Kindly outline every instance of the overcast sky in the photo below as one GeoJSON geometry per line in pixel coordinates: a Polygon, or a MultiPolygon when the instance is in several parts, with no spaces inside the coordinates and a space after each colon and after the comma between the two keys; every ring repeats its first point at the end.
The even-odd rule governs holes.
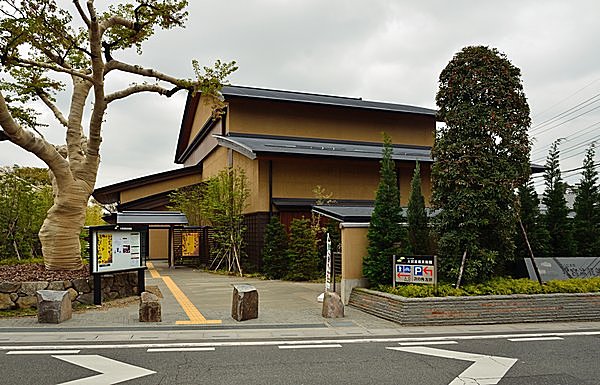
{"type": "MultiPolygon", "coordinates": [[[[434,108],[439,74],[456,52],[468,45],[487,45],[505,53],[515,66],[521,68],[524,89],[530,105],[533,122],[531,131],[535,139],[531,160],[543,164],[549,142],[564,136],[562,170],[580,167],[586,145],[600,136],[600,1],[551,1],[488,1],[282,0],[238,0],[206,1],[190,0],[187,28],[158,32],[144,47],[144,55],[128,54],[118,58],[185,78],[192,77],[191,60],[195,58],[207,65],[217,59],[238,61],[239,70],[230,77],[231,84],[348,96],[434,108]]],[[[156,95],[137,95],[110,105],[103,130],[102,156],[97,187],[179,167],[174,164],[174,153],[185,102],[185,94],[181,93],[169,99],[156,95]]],[[[0,142],[0,165],[44,165],[9,142],[0,142]]],[[[64,139],[64,132],[53,122],[43,133],[56,142],[64,139]]],[[[109,80],[109,87],[127,86],[134,78],[117,77],[109,80]]],[[[577,183],[578,175],[564,173],[568,182],[577,183]]],[[[71,1],[65,1],[66,7],[72,8],[71,1]]],[[[100,7],[109,2],[96,1],[100,7]]]]}

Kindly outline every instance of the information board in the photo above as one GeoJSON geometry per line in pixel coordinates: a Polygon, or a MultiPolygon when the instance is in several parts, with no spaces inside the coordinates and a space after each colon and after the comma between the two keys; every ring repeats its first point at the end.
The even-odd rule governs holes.
{"type": "Polygon", "coordinates": [[[181,253],[182,257],[200,257],[200,232],[181,232],[181,253]]]}
{"type": "Polygon", "coordinates": [[[437,261],[436,256],[394,256],[394,285],[397,283],[422,284],[437,284],[437,261]]]}
{"type": "Polygon", "coordinates": [[[141,235],[139,231],[123,230],[98,230],[92,238],[92,273],[100,273],[136,269],[142,267],[143,261],[141,257],[141,235]]]}

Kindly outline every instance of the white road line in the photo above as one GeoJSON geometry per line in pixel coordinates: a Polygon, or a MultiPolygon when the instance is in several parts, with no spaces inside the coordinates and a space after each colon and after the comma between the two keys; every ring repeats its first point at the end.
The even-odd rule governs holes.
{"type": "Polygon", "coordinates": [[[339,344],[323,344],[321,345],[282,345],[277,347],[280,349],[305,349],[324,348],[340,348],[343,346],[339,344]]]}
{"type": "Polygon", "coordinates": [[[600,331],[588,331],[586,332],[560,332],[538,333],[506,334],[478,335],[463,335],[423,337],[364,338],[344,339],[302,340],[281,340],[259,341],[232,341],[194,342],[156,343],[121,344],[86,344],[55,346],[36,345],[30,346],[0,346],[0,351],[15,350],[41,350],[64,349],[126,349],[137,348],[141,349],[156,348],[211,347],[267,346],[285,345],[336,344],[381,343],[420,342],[426,341],[479,340],[521,338],[559,337],[580,336],[596,336],[600,335],[600,331]]]}
{"type": "Polygon", "coordinates": [[[424,341],[418,342],[400,342],[399,345],[402,346],[418,346],[437,345],[443,345],[456,344],[459,342],[455,341],[424,341]]]}
{"type": "Polygon", "coordinates": [[[182,352],[203,351],[215,351],[215,347],[193,347],[189,348],[153,348],[147,349],[147,352],[182,352]]]}
{"type": "Polygon", "coordinates": [[[81,351],[79,350],[22,350],[18,351],[9,351],[5,354],[10,355],[31,355],[58,354],[77,354],[81,351]]]}
{"type": "Polygon", "coordinates": [[[540,341],[548,341],[561,340],[565,340],[561,337],[556,336],[552,337],[540,337],[520,338],[509,338],[508,340],[512,342],[519,342],[540,341]]]}

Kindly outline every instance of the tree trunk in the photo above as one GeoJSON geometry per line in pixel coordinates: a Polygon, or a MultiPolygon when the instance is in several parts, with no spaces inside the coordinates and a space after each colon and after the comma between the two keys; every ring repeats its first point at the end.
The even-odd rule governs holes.
{"type": "Polygon", "coordinates": [[[76,270],[82,268],[82,263],[80,243],[80,233],[85,221],[85,213],[91,190],[88,184],[80,180],[74,180],[67,188],[59,189],[54,199],[54,204],[50,209],[39,233],[45,265],[48,270],[76,270]]]}

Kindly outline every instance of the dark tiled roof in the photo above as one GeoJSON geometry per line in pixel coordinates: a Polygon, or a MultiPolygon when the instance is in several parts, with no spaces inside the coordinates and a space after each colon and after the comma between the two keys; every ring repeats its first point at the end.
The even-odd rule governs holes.
{"type": "Polygon", "coordinates": [[[223,86],[222,93],[225,97],[232,96],[283,101],[307,103],[336,106],[388,111],[435,116],[437,111],[432,109],[408,105],[364,100],[360,98],[344,97],[320,94],[301,92],[260,88],[241,86],[223,86]]]}
{"type": "MultiPolygon", "coordinates": [[[[382,143],[375,143],[340,141],[306,138],[297,138],[270,136],[256,136],[231,134],[227,136],[215,135],[219,144],[224,147],[232,149],[254,160],[258,154],[280,154],[355,158],[382,159],[382,143]]],[[[431,162],[431,151],[430,147],[394,145],[392,158],[396,160],[403,160],[427,162],[431,162]]]]}

